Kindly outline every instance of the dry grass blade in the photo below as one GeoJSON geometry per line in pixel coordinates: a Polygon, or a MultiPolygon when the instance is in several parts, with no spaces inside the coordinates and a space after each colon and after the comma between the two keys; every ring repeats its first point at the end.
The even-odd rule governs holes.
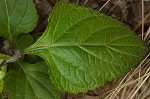
{"type": "Polygon", "coordinates": [[[88,0],[87,0],[84,2],[84,6],[87,4],[88,0]]]}
{"type": "Polygon", "coordinates": [[[144,36],[143,37],[144,31],[144,0],[142,0],[142,40],[144,36]]]}
{"type": "Polygon", "coordinates": [[[107,14],[110,14],[112,11],[117,5],[121,0],[118,0],[116,4],[111,8],[107,14]]]}
{"type": "MultiPolygon", "coordinates": [[[[128,73],[113,90],[109,91],[109,94],[103,99],[117,99],[118,96],[119,98],[120,99],[139,99],[137,98],[141,99],[141,97],[147,97],[148,86],[149,87],[150,87],[147,82],[148,78],[149,80],[150,74],[150,59],[147,58],[150,56],[150,52],[137,68],[135,68],[135,70],[128,73]],[[147,86],[144,89],[144,93],[143,91],[140,93],[138,92],[142,90],[143,86],[147,86]],[[145,94],[146,92],[146,96],[145,94]]],[[[145,99],[147,98],[142,98],[145,99]]]]}
{"type": "MultiPolygon", "coordinates": [[[[139,90],[141,87],[146,81],[150,76],[150,73],[141,83],[138,88],[137,88],[133,94],[130,99],[134,99],[133,98],[139,90]]],[[[149,69],[150,69],[150,68],[149,67],[149,69]]]]}
{"type": "MultiPolygon", "coordinates": [[[[143,84],[145,83],[146,80],[149,78],[150,75],[147,75],[147,77],[138,81],[134,88],[132,89],[132,91],[131,90],[129,96],[128,96],[128,99],[130,99],[131,98],[132,99],[135,95],[137,93],[143,84]]],[[[148,69],[146,68],[146,69],[143,69],[143,70],[145,73],[142,73],[142,69],[139,69],[139,73],[141,73],[141,74],[146,74],[149,73],[150,70],[150,67],[148,69]],[[146,71],[146,72],[145,71],[146,71]]],[[[148,64],[149,64],[149,61],[148,64]]]]}
{"type": "Polygon", "coordinates": [[[149,27],[144,37],[144,41],[145,41],[149,40],[150,32],[150,27],[149,27]]]}
{"type": "MultiPolygon", "coordinates": [[[[142,24],[142,20],[133,30],[134,31],[142,24]]],[[[144,18],[143,20],[145,21],[150,15],[150,13],[148,13],[144,18]]]]}
{"type": "Polygon", "coordinates": [[[108,99],[111,99],[113,96],[114,98],[114,96],[119,90],[118,91],[119,88],[123,83],[126,78],[129,74],[130,73],[126,74],[126,75],[121,81],[119,84],[111,94],[104,98],[107,99],[109,98],[107,97],[111,97],[108,99]]]}
{"type": "Polygon", "coordinates": [[[77,0],[76,4],[77,3],[78,5],[79,1],[80,0],[77,0]]]}
{"type": "Polygon", "coordinates": [[[100,11],[112,0],[108,0],[99,10],[100,11]]]}

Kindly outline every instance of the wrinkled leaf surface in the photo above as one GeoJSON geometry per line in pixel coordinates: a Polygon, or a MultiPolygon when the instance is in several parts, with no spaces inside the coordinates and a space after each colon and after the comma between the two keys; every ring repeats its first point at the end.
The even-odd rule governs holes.
{"type": "Polygon", "coordinates": [[[129,29],[124,26],[116,20],[110,17],[104,15],[97,11],[94,11],[90,9],[82,7],[78,7],[73,4],[68,4],[60,1],[55,7],[52,13],[49,18],[49,23],[47,28],[43,35],[39,39],[37,42],[25,50],[25,53],[29,54],[33,54],[41,56],[47,63],[49,67],[49,71],[50,77],[54,84],[58,88],[62,91],[66,91],[71,93],[84,92],[90,89],[93,89],[97,87],[102,86],[105,82],[121,75],[125,73],[140,62],[146,54],[148,50],[147,48],[141,39],[129,29]]]}

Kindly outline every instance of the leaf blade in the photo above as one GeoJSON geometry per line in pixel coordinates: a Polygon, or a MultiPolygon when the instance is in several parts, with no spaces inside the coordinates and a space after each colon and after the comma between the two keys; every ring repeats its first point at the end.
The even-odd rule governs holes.
{"type": "Polygon", "coordinates": [[[39,56],[43,58],[47,63],[49,67],[49,73],[53,82],[61,91],[65,91],[73,93],[84,92],[90,89],[94,89],[99,86],[101,86],[107,81],[119,76],[124,73],[128,71],[133,66],[139,63],[147,53],[148,49],[141,39],[136,35],[129,29],[125,27],[120,23],[116,20],[92,10],[82,7],[78,7],[71,4],[67,4],[61,1],[55,7],[53,12],[49,18],[49,24],[45,32],[39,40],[34,44],[25,50],[25,53],[30,54],[34,54],[39,56]]]}
{"type": "Polygon", "coordinates": [[[17,36],[15,45],[14,46],[15,49],[19,49],[22,50],[28,47],[34,43],[34,38],[29,34],[22,34],[18,36],[17,36]]]}
{"type": "Polygon", "coordinates": [[[47,72],[46,64],[44,62],[40,62],[35,64],[24,63],[24,62],[20,64],[23,66],[23,69],[16,64],[14,65],[19,69],[10,70],[8,74],[6,75],[5,84],[6,90],[8,93],[8,97],[11,99],[23,99],[27,98],[34,99],[50,99],[48,98],[58,99],[60,98],[60,94],[58,90],[54,87],[49,79],[47,72]]]}
{"type": "Polygon", "coordinates": [[[5,37],[3,38],[9,39],[7,38],[11,39],[22,33],[27,33],[33,30],[33,29],[36,25],[38,20],[38,16],[36,15],[36,11],[32,0],[24,0],[26,1],[22,0],[1,0],[0,3],[1,8],[0,9],[0,22],[1,20],[0,27],[0,36],[5,37]]]}

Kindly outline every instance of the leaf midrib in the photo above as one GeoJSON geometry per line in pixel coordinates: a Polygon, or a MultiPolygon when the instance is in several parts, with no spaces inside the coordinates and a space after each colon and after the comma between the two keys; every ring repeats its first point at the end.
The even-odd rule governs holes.
{"type": "Polygon", "coordinates": [[[7,16],[8,28],[7,26],[9,36],[10,42],[11,44],[12,42],[12,37],[10,29],[10,22],[9,15],[8,6],[6,0],[5,0],[6,12],[7,16]]]}
{"type": "Polygon", "coordinates": [[[21,63],[18,61],[18,65],[20,66],[20,72],[22,70],[23,71],[25,76],[27,80],[30,85],[31,86],[36,98],[39,98],[37,96],[39,95],[36,95],[36,93],[30,81],[29,82],[29,78],[28,78],[24,69],[21,63]]]}
{"type": "Polygon", "coordinates": [[[137,47],[144,48],[137,45],[124,45],[110,44],[80,44],[78,45],[53,45],[55,46],[51,45],[44,45],[33,48],[25,50],[25,53],[28,52],[26,53],[34,51],[42,50],[50,48],[59,47],[74,47],[87,46],[106,46],[104,47],[110,46],[114,46],[127,47],[137,47]]]}
{"type": "MultiPolygon", "coordinates": [[[[43,86],[43,87],[49,94],[49,91],[54,98],[56,96],[52,95],[54,94],[50,92],[41,82],[36,79],[34,79],[36,78],[31,75],[27,73],[25,74],[29,76],[32,78],[37,82],[39,83],[37,84],[41,84],[39,85],[43,86]]],[[[47,75],[46,74],[46,76],[47,76],[47,75]]],[[[29,80],[29,82],[30,82],[30,81],[29,80]]],[[[31,84],[30,83],[30,85],[31,85],[31,84]]],[[[32,86],[32,88],[33,88],[33,87],[32,86]]]]}

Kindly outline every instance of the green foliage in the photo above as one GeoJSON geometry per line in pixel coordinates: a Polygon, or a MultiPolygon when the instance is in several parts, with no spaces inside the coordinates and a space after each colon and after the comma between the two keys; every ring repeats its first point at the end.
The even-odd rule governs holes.
{"type": "Polygon", "coordinates": [[[28,47],[34,43],[34,41],[33,37],[29,34],[22,34],[18,36],[17,37],[16,42],[14,48],[17,49],[23,50],[24,49],[28,47]]]}
{"type": "Polygon", "coordinates": [[[66,91],[72,93],[82,92],[86,92],[87,90],[97,88],[95,87],[101,86],[107,81],[122,75],[128,71],[134,66],[140,62],[147,53],[148,49],[140,38],[136,35],[129,29],[125,27],[120,23],[116,20],[104,15],[99,13],[98,11],[94,11],[90,9],[82,7],[78,7],[72,4],[68,4],[60,1],[55,7],[52,13],[49,18],[49,23],[47,28],[43,35],[39,39],[37,42],[25,50],[25,54],[32,54],[37,55],[43,58],[47,63],[49,70],[50,77],[55,86],[62,91],[66,91]]]}
{"type": "Polygon", "coordinates": [[[8,99],[26,99],[24,98],[31,99],[58,99],[60,98],[60,94],[58,90],[53,86],[49,78],[49,76],[47,72],[47,67],[45,63],[43,62],[38,63],[34,64],[31,64],[23,62],[17,62],[19,63],[12,64],[14,68],[15,69],[11,69],[7,74],[5,80],[5,86],[8,93],[8,99]]]}
{"type": "Polygon", "coordinates": [[[3,66],[2,65],[0,72],[0,95],[2,93],[3,89],[3,85],[4,83],[3,79],[5,76],[6,72],[6,68],[3,66]]]}
{"type": "Polygon", "coordinates": [[[10,56],[0,53],[0,63],[1,65],[4,60],[9,60],[10,58],[10,56]]]}
{"type": "Polygon", "coordinates": [[[38,20],[38,15],[37,17],[36,12],[33,2],[33,0],[0,0],[0,36],[4,37],[4,38],[12,40],[12,38],[22,33],[28,33],[33,30],[34,26],[35,27],[38,20]]]}
{"type": "MultiPolygon", "coordinates": [[[[84,7],[79,7],[73,4],[68,4],[63,2],[62,0],[58,3],[56,5],[51,15],[50,14],[48,25],[46,30],[42,36],[34,43],[34,39],[37,39],[31,35],[33,34],[25,34],[32,31],[36,25],[38,18],[34,5],[32,0],[0,0],[0,36],[9,42],[10,48],[8,47],[5,52],[11,55],[0,54],[0,62],[1,66],[0,75],[0,92],[3,99],[4,93],[8,94],[8,99],[60,99],[60,91],[74,93],[81,92],[85,92],[88,90],[104,85],[104,83],[122,75],[128,71],[134,66],[138,64],[144,57],[147,53],[148,49],[142,40],[129,29],[124,26],[121,23],[114,19],[98,12],[84,7]],[[14,51],[14,49],[18,49],[22,51],[16,50],[13,56],[10,52],[14,51]],[[22,56],[24,56],[20,59],[17,59],[22,56]],[[13,51],[10,49],[14,47],[13,51]],[[42,61],[44,59],[46,63],[42,61]]],[[[5,51],[5,48],[1,49],[5,51]]]]}
{"type": "Polygon", "coordinates": [[[148,44],[150,44],[150,40],[149,39],[148,44]]]}
{"type": "MultiPolygon", "coordinates": [[[[3,90],[3,86],[4,82],[3,80],[0,80],[0,94],[1,94],[3,90]]],[[[1,72],[0,70],[0,74],[1,76],[1,72]]]]}
{"type": "MultiPolygon", "coordinates": [[[[0,66],[1,70],[0,71],[0,95],[2,93],[3,89],[3,85],[4,83],[3,78],[5,77],[6,71],[6,67],[2,65],[3,66],[0,66]]],[[[0,53],[0,65],[6,60],[9,60],[10,58],[10,56],[6,55],[0,53]]]]}

